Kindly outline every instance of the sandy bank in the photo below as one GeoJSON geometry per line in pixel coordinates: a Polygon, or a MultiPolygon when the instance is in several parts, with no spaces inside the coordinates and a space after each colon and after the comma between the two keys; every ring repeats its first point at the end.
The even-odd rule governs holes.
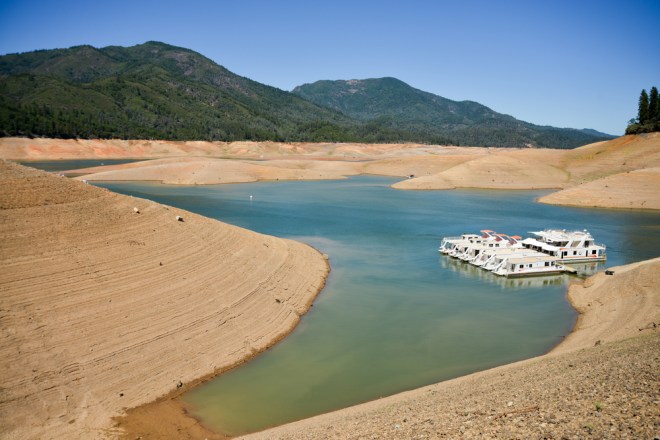
{"type": "Polygon", "coordinates": [[[143,159],[192,156],[201,157],[256,159],[294,157],[320,158],[336,158],[340,160],[365,159],[376,157],[432,154],[440,147],[417,144],[371,144],[255,142],[246,141],[226,142],[144,140],[53,139],[43,138],[30,139],[6,137],[0,139],[0,157],[17,161],[32,160],[83,159],[117,159],[130,158],[143,159]]]}
{"type": "Polygon", "coordinates": [[[465,188],[516,189],[533,189],[556,188],[565,186],[568,181],[568,173],[556,167],[548,165],[542,161],[533,161],[511,157],[496,152],[489,155],[471,159],[439,173],[420,177],[395,184],[393,188],[404,189],[442,189],[465,188]]]}
{"type": "Polygon", "coordinates": [[[322,180],[341,179],[358,173],[359,165],[353,162],[319,161],[269,161],[249,162],[241,160],[234,160],[207,158],[174,158],[172,159],[161,159],[135,163],[85,169],[76,171],[90,173],[78,177],[79,180],[102,181],[158,181],[168,184],[181,184],[185,185],[202,184],[243,183],[270,180],[322,180]]]}
{"type": "MultiPolygon", "coordinates": [[[[318,289],[327,270],[324,260],[307,246],[248,232],[175,209],[115,194],[91,186],[0,162],[0,255],[1,363],[4,374],[0,391],[0,435],[7,438],[94,438],[121,434],[109,419],[126,408],[152,401],[194,381],[250,356],[286,333],[299,319],[318,289]],[[184,215],[185,222],[174,221],[174,215],[184,215]]],[[[653,437],[659,415],[657,366],[660,344],[654,324],[660,323],[660,260],[615,268],[615,276],[598,275],[583,286],[573,286],[568,295],[577,309],[584,313],[575,333],[550,355],[472,375],[256,434],[253,438],[314,438],[567,437],[653,437]]],[[[162,421],[176,418],[182,422],[177,427],[194,438],[212,435],[182,415],[177,404],[166,401],[164,406],[147,406],[143,419],[162,421]]],[[[151,438],[171,438],[171,430],[158,434],[150,423],[151,438]]],[[[142,429],[131,424],[132,434],[142,429]]]]}
{"type": "Polygon", "coordinates": [[[67,158],[170,158],[170,159],[88,169],[87,180],[154,180],[177,184],[208,184],[249,182],[261,180],[304,180],[335,179],[357,174],[375,174],[406,178],[392,186],[398,189],[415,190],[467,188],[502,189],[563,189],[567,191],[541,200],[546,203],[615,208],[657,209],[657,180],[653,173],[635,173],[639,170],[660,168],[660,132],[642,135],[627,136],[570,150],[534,149],[502,149],[410,144],[351,144],[251,142],[195,142],[0,138],[0,157],[19,160],[36,160],[67,158]]]}
{"type": "Polygon", "coordinates": [[[612,175],[559,191],[540,198],[538,202],[560,205],[588,207],[601,207],[635,209],[660,209],[660,167],[643,169],[612,175]]]}
{"type": "Polygon", "coordinates": [[[575,330],[567,339],[548,355],[488,370],[243,437],[247,439],[261,439],[458,438],[652,438],[656,435],[660,409],[657,393],[660,386],[657,367],[660,357],[660,334],[657,329],[660,319],[660,258],[614,269],[615,275],[598,274],[583,285],[572,285],[568,296],[581,315],[575,330]]]}
{"type": "Polygon", "coordinates": [[[120,433],[111,419],[129,408],[144,404],[204,377],[244,361],[286,335],[299,321],[323,285],[329,266],[321,254],[304,244],[254,233],[174,208],[116,194],[83,183],[0,161],[0,332],[0,369],[3,373],[0,388],[0,437],[14,439],[113,437],[120,433]]]}

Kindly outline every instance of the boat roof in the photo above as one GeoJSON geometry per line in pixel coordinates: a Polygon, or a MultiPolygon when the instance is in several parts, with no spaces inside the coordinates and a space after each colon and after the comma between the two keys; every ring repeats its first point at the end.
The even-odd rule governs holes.
{"type": "Polygon", "coordinates": [[[514,258],[509,258],[507,263],[520,264],[550,261],[557,261],[556,257],[545,255],[540,255],[536,256],[529,256],[514,258]]]}
{"type": "Polygon", "coordinates": [[[549,244],[538,240],[534,238],[527,238],[520,243],[525,244],[531,244],[533,245],[549,251],[556,251],[560,249],[560,247],[552,245],[549,244]]]}
{"type": "Polygon", "coordinates": [[[547,229],[542,231],[531,231],[530,233],[543,238],[555,241],[564,241],[578,239],[588,239],[593,240],[593,238],[589,232],[586,229],[582,231],[568,231],[560,229],[547,229]]]}
{"type": "Polygon", "coordinates": [[[525,248],[513,247],[491,248],[489,247],[484,250],[484,254],[490,255],[503,256],[507,256],[513,254],[539,254],[539,252],[534,251],[530,249],[525,248]]]}

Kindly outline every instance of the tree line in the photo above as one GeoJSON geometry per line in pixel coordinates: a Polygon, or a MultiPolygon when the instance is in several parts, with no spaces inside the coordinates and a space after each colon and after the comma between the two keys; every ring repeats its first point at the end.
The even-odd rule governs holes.
{"type": "Polygon", "coordinates": [[[634,134],[656,132],[660,131],[660,103],[658,94],[658,90],[655,86],[650,89],[649,95],[644,88],[640,94],[637,118],[631,119],[626,130],[626,134],[634,134]]]}

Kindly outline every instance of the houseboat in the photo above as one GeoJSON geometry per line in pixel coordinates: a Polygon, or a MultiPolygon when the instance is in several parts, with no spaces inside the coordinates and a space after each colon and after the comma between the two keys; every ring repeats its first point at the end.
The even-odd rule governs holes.
{"type": "Polygon", "coordinates": [[[484,241],[478,244],[468,245],[463,254],[458,256],[458,258],[476,265],[479,266],[479,264],[475,264],[476,260],[485,253],[491,254],[498,251],[496,250],[511,249],[516,249],[523,248],[519,241],[522,237],[516,236],[510,237],[504,234],[495,234],[492,238],[484,241]]]}
{"type": "Polygon", "coordinates": [[[477,234],[464,234],[459,237],[447,237],[443,238],[439,249],[441,253],[453,256],[457,256],[463,253],[468,245],[473,244],[478,244],[491,238],[495,234],[494,231],[488,230],[481,230],[481,235],[477,234]]]}
{"type": "Polygon", "coordinates": [[[515,256],[537,255],[538,253],[522,247],[512,247],[508,248],[488,250],[484,251],[472,264],[483,268],[487,270],[492,270],[499,265],[504,259],[515,256]]]}
{"type": "Polygon", "coordinates": [[[556,274],[566,272],[575,272],[575,270],[559,263],[559,260],[555,257],[550,256],[546,254],[538,254],[540,255],[510,257],[503,260],[501,264],[492,271],[494,274],[509,277],[556,274]]]}
{"type": "Polygon", "coordinates": [[[508,277],[519,276],[544,275],[567,272],[575,273],[576,269],[565,265],[568,263],[578,263],[602,261],[606,259],[605,246],[595,243],[593,237],[586,231],[570,231],[555,229],[549,229],[531,233],[536,237],[523,239],[519,236],[510,236],[503,234],[498,234],[491,230],[482,230],[480,234],[464,234],[459,237],[444,237],[438,250],[442,253],[470,263],[499,275],[508,277]]]}
{"type": "Polygon", "coordinates": [[[529,232],[538,238],[526,238],[521,242],[524,247],[533,250],[552,256],[565,263],[577,263],[591,261],[604,261],[606,258],[606,247],[595,243],[593,237],[587,230],[579,231],[570,231],[555,229],[548,229],[543,231],[529,232]]]}

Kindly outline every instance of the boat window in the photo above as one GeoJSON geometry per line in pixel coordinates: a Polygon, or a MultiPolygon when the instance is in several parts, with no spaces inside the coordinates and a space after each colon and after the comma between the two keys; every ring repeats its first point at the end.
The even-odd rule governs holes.
{"type": "Polygon", "coordinates": [[[550,266],[550,262],[546,261],[545,264],[545,266],[550,266]]]}

